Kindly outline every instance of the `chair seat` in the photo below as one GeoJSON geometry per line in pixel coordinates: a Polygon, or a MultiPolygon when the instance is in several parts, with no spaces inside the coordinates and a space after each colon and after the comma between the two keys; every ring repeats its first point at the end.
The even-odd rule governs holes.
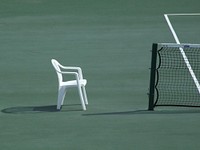
{"type": "MultiPolygon", "coordinates": [[[[73,86],[76,87],[77,85],[77,81],[75,80],[70,80],[72,81],[68,81],[62,82],[60,86],[71,86],[69,87],[73,86]]],[[[85,86],[87,84],[87,80],[86,79],[82,79],[80,80],[79,80],[81,85],[85,86]]]]}

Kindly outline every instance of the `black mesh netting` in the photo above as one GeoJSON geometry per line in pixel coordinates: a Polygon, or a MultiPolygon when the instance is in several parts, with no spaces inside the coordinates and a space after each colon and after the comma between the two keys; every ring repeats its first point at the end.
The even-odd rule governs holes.
{"type": "Polygon", "coordinates": [[[184,60],[183,55],[184,55],[179,47],[162,47],[158,52],[158,57],[157,80],[157,84],[156,88],[158,92],[157,94],[157,98],[156,105],[159,106],[173,105],[176,106],[200,106],[200,94],[197,87],[198,83],[197,83],[200,79],[200,48],[188,47],[182,49],[184,52],[186,57],[184,60]],[[191,76],[194,72],[195,76],[191,76]],[[187,61],[188,59],[189,63],[187,61]]]}

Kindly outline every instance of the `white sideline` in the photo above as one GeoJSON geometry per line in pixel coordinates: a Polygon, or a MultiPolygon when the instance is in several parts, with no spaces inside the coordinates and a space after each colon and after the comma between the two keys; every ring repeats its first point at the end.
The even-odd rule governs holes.
{"type": "MultiPolygon", "coordinates": [[[[189,71],[196,86],[198,90],[198,91],[200,95],[200,85],[198,79],[197,79],[195,74],[192,68],[186,55],[183,49],[184,48],[179,47],[181,48],[179,48],[184,60],[187,67],[189,71]]],[[[170,29],[177,44],[180,44],[180,42],[176,33],[170,21],[168,16],[179,16],[194,15],[200,15],[200,13],[191,13],[189,14],[184,13],[180,14],[164,14],[164,16],[170,29]]]]}
{"type": "Polygon", "coordinates": [[[175,13],[173,14],[165,14],[163,15],[172,16],[193,16],[200,15],[200,13],[175,13]]]}

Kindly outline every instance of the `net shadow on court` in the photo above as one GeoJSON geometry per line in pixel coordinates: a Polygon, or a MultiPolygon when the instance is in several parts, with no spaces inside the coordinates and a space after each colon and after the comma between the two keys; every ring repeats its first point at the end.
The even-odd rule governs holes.
{"type": "Polygon", "coordinates": [[[200,113],[200,109],[198,108],[194,109],[187,109],[183,110],[185,109],[178,110],[180,109],[172,110],[159,110],[151,111],[143,109],[144,110],[139,110],[127,111],[111,112],[99,113],[83,114],[83,116],[99,116],[114,115],[149,115],[147,114],[151,115],[162,114],[168,115],[167,114],[171,115],[169,114],[187,114],[200,113]]]}

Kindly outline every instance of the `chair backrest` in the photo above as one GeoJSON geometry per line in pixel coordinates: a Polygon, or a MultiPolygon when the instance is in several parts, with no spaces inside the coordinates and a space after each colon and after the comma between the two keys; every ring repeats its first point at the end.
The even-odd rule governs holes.
{"type": "Polygon", "coordinates": [[[60,64],[57,60],[53,59],[52,58],[51,62],[53,66],[56,71],[58,79],[59,85],[63,82],[63,78],[60,67],[60,64]]]}

